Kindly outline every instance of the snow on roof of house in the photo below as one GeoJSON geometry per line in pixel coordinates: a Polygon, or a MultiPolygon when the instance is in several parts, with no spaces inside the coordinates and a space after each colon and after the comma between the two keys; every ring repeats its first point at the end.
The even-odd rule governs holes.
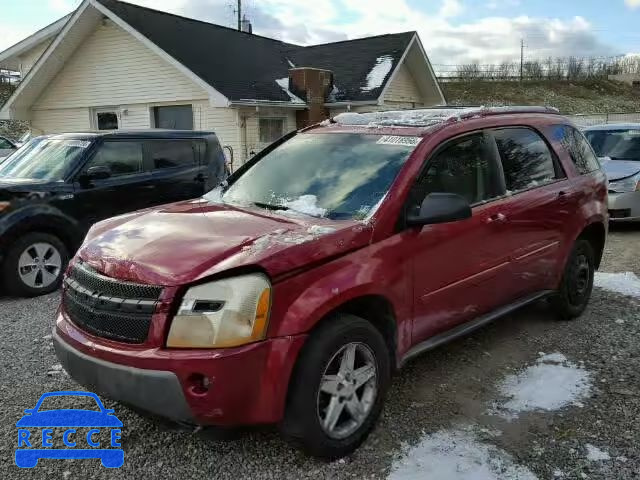
{"type": "Polygon", "coordinates": [[[478,106],[476,107],[446,107],[412,110],[391,111],[364,113],[354,113],[350,112],[339,114],[332,119],[330,123],[336,123],[341,125],[374,127],[395,126],[427,127],[450,121],[460,121],[466,119],[491,115],[523,113],[535,113],[558,114],[558,110],[551,107],[533,107],[524,106],[490,107],[478,106]]]}
{"type": "Polygon", "coordinates": [[[277,79],[287,77],[292,66],[326,69],[332,71],[340,87],[332,101],[376,101],[379,97],[415,36],[415,32],[392,34],[307,46],[300,46],[194,19],[179,16],[115,0],[94,0],[117,16],[230,100],[239,101],[250,99],[264,101],[297,103],[277,79]],[[224,46],[212,50],[212,45],[224,46]]]}

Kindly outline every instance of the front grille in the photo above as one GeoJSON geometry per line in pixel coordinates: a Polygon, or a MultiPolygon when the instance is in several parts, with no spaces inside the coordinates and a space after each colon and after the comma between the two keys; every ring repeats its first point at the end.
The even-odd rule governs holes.
{"type": "Polygon", "coordinates": [[[631,216],[631,209],[610,209],[609,212],[610,218],[615,219],[619,219],[626,218],[631,216]]]}
{"type": "Polygon", "coordinates": [[[64,307],[70,319],[81,328],[95,335],[127,343],[143,343],[147,337],[152,317],[162,290],[161,287],[118,281],[100,274],[79,261],[71,269],[65,281],[63,300],[64,307]]]}

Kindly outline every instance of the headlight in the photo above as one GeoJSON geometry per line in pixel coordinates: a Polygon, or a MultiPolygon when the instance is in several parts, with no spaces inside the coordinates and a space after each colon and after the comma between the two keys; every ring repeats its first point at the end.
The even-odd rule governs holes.
{"type": "Polygon", "coordinates": [[[619,193],[624,193],[629,192],[640,191],[640,173],[631,177],[621,180],[617,181],[609,182],[609,190],[619,193]]]}
{"type": "Polygon", "coordinates": [[[271,284],[263,274],[251,274],[221,280],[193,287],[186,292],[178,311],[171,324],[166,347],[183,348],[223,348],[234,347],[262,340],[266,337],[271,304],[271,284]]]}

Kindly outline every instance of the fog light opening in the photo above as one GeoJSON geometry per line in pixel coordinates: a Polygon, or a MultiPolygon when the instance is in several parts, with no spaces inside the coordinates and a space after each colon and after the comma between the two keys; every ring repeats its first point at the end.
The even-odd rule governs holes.
{"type": "Polygon", "coordinates": [[[211,383],[208,377],[202,374],[198,373],[193,373],[187,378],[188,389],[191,394],[196,395],[205,395],[208,391],[210,387],[211,383]]]}

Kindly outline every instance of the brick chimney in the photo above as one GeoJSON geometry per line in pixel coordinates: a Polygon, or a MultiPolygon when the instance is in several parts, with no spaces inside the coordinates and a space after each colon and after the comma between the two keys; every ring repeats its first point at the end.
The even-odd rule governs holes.
{"type": "Polygon", "coordinates": [[[333,71],[307,67],[289,69],[289,87],[292,93],[306,101],[309,110],[302,110],[297,112],[297,127],[302,128],[320,122],[329,117],[329,111],[324,105],[333,87],[333,71]]]}

